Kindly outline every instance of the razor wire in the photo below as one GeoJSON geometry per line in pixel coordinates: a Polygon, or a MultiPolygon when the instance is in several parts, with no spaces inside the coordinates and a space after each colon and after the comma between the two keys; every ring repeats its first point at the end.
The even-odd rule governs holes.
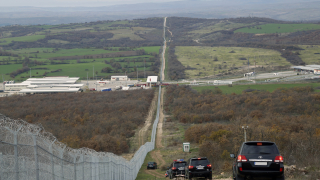
{"type": "MultiPolygon", "coordinates": [[[[156,117],[152,127],[151,141],[147,142],[138,149],[131,160],[129,161],[120,156],[107,152],[96,152],[95,150],[87,148],[73,149],[58,141],[55,136],[48,132],[39,124],[31,124],[23,120],[15,120],[4,116],[0,114],[0,180],[135,180],[140,169],[148,152],[152,151],[155,146],[156,131],[159,120],[161,89],[161,84],[159,88],[157,110],[156,117]]],[[[165,41],[165,22],[164,24],[164,43],[165,41]]],[[[163,68],[163,63],[161,66],[161,73],[163,68]]],[[[164,46],[162,53],[165,53],[164,46]]],[[[162,76],[160,72],[160,81],[162,76]]]]}

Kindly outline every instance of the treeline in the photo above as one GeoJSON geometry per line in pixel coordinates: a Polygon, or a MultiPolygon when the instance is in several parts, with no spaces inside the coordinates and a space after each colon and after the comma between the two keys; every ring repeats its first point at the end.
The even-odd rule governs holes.
{"type": "Polygon", "coordinates": [[[176,55],[175,54],[175,46],[171,46],[169,47],[168,58],[168,75],[171,80],[185,79],[186,78],[185,71],[186,68],[182,65],[182,63],[178,60],[176,55]]]}
{"type": "Polygon", "coordinates": [[[234,94],[224,95],[220,89],[208,90],[199,93],[188,86],[171,86],[166,89],[165,110],[171,113],[175,120],[183,123],[196,124],[185,131],[185,139],[191,142],[198,143],[200,147],[200,156],[207,156],[214,164],[215,168],[224,168],[229,171],[231,167],[230,153],[237,153],[244,139],[242,126],[250,126],[247,130],[247,141],[271,141],[276,142],[287,165],[296,165],[299,167],[308,167],[319,168],[320,154],[320,118],[319,120],[320,113],[319,109],[320,105],[320,94],[316,92],[310,87],[298,87],[290,89],[280,88],[271,93],[266,91],[258,91],[244,92],[239,95],[234,94]]]}
{"type": "Polygon", "coordinates": [[[0,109],[2,114],[14,119],[23,119],[31,123],[41,123],[45,130],[51,133],[64,143],[73,148],[88,147],[100,151],[112,152],[118,154],[128,152],[129,146],[127,139],[133,136],[137,127],[143,125],[149,108],[154,95],[154,90],[145,90],[143,91],[111,92],[105,93],[101,92],[93,93],[73,93],[45,95],[17,96],[6,97],[0,99],[0,109]]]}

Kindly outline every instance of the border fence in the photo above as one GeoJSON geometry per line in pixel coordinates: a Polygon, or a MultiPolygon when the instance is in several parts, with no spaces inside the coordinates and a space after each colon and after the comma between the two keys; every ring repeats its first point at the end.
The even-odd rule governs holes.
{"type": "Polygon", "coordinates": [[[47,132],[39,125],[30,124],[22,120],[14,120],[4,116],[0,116],[0,180],[86,180],[90,179],[95,180],[131,180],[135,179],[141,167],[148,152],[154,149],[155,143],[156,130],[159,118],[161,87],[159,87],[159,91],[157,112],[152,131],[151,142],[147,142],[138,149],[133,158],[129,161],[112,153],[102,152],[97,152],[89,148],[73,149],[68,147],[64,144],[58,141],[52,134],[47,132]]]}
{"type": "MultiPolygon", "coordinates": [[[[152,128],[151,141],[141,146],[130,161],[123,158],[112,153],[104,152],[97,152],[94,150],[86,148],[77,149],[73,149],[60,142],[50,133],[45,131],[41,125],[30,124],[22,120],[14,120],[0,114],[0,180],[135,180],[148,152],[152,151],[155,146],[156,131],[159,118],[161,90],[161,86],[159,86],[158,100],[156,117],[152,128]]],[[[164,27],[164,42],[165,40],[165,25],[164,27]]],[[[163,65],[161,65],[161,73],[163,69],[163,65]]],[[[160,72],[160,82],[162,77],[160,72]]],[[[166,53],[165,50],[161,53],[166,53]]]]}

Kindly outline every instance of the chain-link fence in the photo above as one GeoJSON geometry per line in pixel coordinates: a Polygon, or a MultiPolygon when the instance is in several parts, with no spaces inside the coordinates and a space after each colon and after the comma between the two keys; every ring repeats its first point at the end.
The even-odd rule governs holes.
{"type": "MultiPolygon", "coordinates": [[[[4,116],[0,115],[0,180],[132,180],[136,178],[141,167],[148,152],[154,149],[157,125],[159,120],[161,89],[159,85],[158,101],[156,118],[153,125],[151,141],[141,146],[130,161],[123,158],[107,152],[97,152],[89,148],[73,149],[68,147],[64,144],[58,141],[52,134],[47,132],[39,125],[30,124],[22,120],[14,120],[4,116]]],[[[165,26],[163,36],[165,37],[165,26]]],[[[160,72],[160,81],[162,76],[160,72]]],[[[162,64],[161,73],[163,68],[162,64]]]]}
{"type": "Polygon", "coordinates": [[[103,179],[110,180],[117,180],[121,179],[126,180],[135,179],[144,160],[148,152],[154,149],[156,130],[159,118],[159,114],[161,87],[159,87],[158,106],[156,118],[154,122],[152,131],[151,142],[148,142],[141,146],[132,159],[129,161],[112,153],[98,152],[88,148],[74,149],[68,147],[64,144],[57,141],[55,137],[50,133],[46,132],[41,126],[28,123],[22,120],[14,120],[1,115],[0,120],[0,179],[3,180],[75,180],[86,180],[90,179],[97,180],[103,179]]]}

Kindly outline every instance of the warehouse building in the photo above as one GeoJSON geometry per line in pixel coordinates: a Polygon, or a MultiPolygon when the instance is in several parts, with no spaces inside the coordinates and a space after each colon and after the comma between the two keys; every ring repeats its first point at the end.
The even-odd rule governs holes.
{"type": "Polygon", "coordinates": [[[128,76],[111,76],[111,81],[130,81],[130,79],[128,79],[128,76]]]}
{"type": "Polygon", "coordinates": [[[290,68],[294,69],[295,72],[300,72],[306,74],[314,73],[315,74],[320,74],[320,65],[307,65],[305,66],[293,66],[290,68]]]}
{"type": "Polygon", "coordinates": [[[83,84],[78,84],[76,83],[79,78],[80,77],[74,77],[70,78],[66,76],[61,76],[63,77],[54,77],[34,78],[30,78],[25,81],[21,83],[7,84],[5,84],[5,89],[4,87],[5,92],[29,93],[49,93],[68,92],[76,92],[80,91],[83,86],[83,84]]]}

